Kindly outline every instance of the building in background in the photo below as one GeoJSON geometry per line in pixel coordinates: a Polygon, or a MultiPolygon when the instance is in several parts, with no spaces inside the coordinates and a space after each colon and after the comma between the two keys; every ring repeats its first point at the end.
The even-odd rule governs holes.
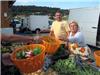
{"type": "Polygon", "coordinates": [[[11,9],[10,9],[14,3],[16,1],[14,0],[10,1],[0,1],[1,14],[1,28],[6,28],[10,27],[10,21],[11,13],[11,9]]]}

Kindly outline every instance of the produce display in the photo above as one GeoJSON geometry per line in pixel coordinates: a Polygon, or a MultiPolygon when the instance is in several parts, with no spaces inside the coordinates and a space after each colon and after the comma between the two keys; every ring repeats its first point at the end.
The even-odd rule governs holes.
{"type": "Polygon", "coordinates": [[[77,64],[75,60],[73,59],[75,58],[69,58],[67,59],[61,60],[61,59],[56,62],[52,67],[54,70],[58,72],[58,75],[100,75],[100,72],[97,71],[93,69],[88,65],[86,63],[84,64],[80,64],[82,65],[77,64]],[[83,66],[83,68],[79,68],[82,66],[83,66]]]}
{"type": "Polygon", "coordinates": [[[16,57],[19,59],[23,59],[35,56],[41,53],[41,48],[37,47],[32,50],[28,50],[26,51],[22,50],[16,53],[16,57]]]}
{"type": "MultiPolygon", "coordinates": [[[[15,48],[19,48],[27,44],[20,42],[1,42],[1,54],[8,53],[12,53],[13,50],[15,50],[15,48]]],[[[9,67],[5,65],[2,63],[2,67],[1,68],[2,73],[0,74],[5,75],[21,75],[20,71],[19,70],[19,69],[14,66],[9,66],[9,67]]],[[[2,60],[0,61],[2,62],[2,60]]],[[[8,58],[8,60],[9,60],[9,59],[8,58]]]]}
{"type": "Polygon", "coordinates": [[[1,46],[1,53],[7,53],[7,52],[11,53],[12,51],[11,47],[9,46],[1,46]]]}
{"type": "Polygon", "coordinates": [[[78,54],[79,54],[83,56],[88,56],[89,55],[89,51],[88,47],[80,47],[75,49],[77,50],[73,53],[78,54]]]}
{"type": "Polygon", "coordinates": [[[36,71],[42,68],[44,63],[45,53],[45,47],[43,45],[39,44],[32,44],[30,45],[25,45],[25,46],[20,48],[16,48],[12,53],[11,55],[11,59],[16,66],[21,72],[26,73],[31,73],[36,71]]]}
{"type": "MultiPolygon", "coordinates": [[[[77,63],[76,61],[75,58],[69,57],[68,53],[66,53],[66,49],[64,49],[63,45],[59,49],[57,48],[58,50],[54,52],[53,52],[56,45],[53,44],[57,41],[53,38],[48,37],[48,38],[43,38],[43,40],[45,40],[47,42],[45,45],[47,51],[49,49],[49,51],[46,52],[48,52],[50,51],[53,52],[53,57],[52,58],[53,58],[53,60],[55,60],[55,63],[51,65],[50,67],[53,68],[54,71],[58,72],[58,75],[100,75],[100,72],[98,72],[91,68],[89,65],[87,65],[87,63],[82,64],[82,66],[80,67],[79,65],[79,63],[77,64],[77,63]],[[47,46],[47,43],[49,43],[49,46],[47,46]],[[63,56],[65,57],[64,59],[60,57],[63,57],[63,56]],[[54,45],[54,48],[52,48],[53,46],[54,45]],[[52,44],[50,45],[50,44],[52,44]],[[52,46],[50,47],[50,46],[52,46]],[[50,49],[49,48],[50,48],[50,49]],[[66,56],[66,57],[65,56],[66,56]],[[81,67],[82,67],[82,68],[81,67]]],[[[1,46],[1,53],[7,53],[7,52],[12,53],[12,51],[14,51],[16,48],[21,48],[21,50],[18,50],[15,55],[18,60],[17,62],[15,62],[16,64],[19,65],[18,67],[20,69],[20,67],[22,67],[22,65],[23,65],[24,68],[23,68],[23,70],[20,70],[26,72],[26,69],[25,68],[28,67],[28,70],[30,68],[31,65],[29,64],[29,65],[27,63],[31,63],[35,65],[32,65],[32,67],[34,67],[34,69],[32,68],[32,70],[31,71],[27,71],[27,72],[36,71],[42,67],[43,67],[43,64],[46,64],[44,63],[44,55],[45,55],[45,50],[43,54],[41,53],[42,52],[42,48],[38,46],[35,47],[33,48],[31,47],[30,49],[29,47],[23,48],[22,47],[24,47],[25,45],[28,45],[24,43],[19,43],[19,42],[16,42],[16,43],[7,43],[7,44],[6,43],[5,44],[1,46]],[[24,60],[20,63],[20,61],[21,59],[26,59],[27,60],[27,62],[25,61],[24,60]],[[32,61],[29,58],[33,58],[34,57],[37,56],[37,58],[33,59],[32,61]],[[22,62],[26,63],[26,65],[21,64],[22,62]],[[39,58],[38,55],[40,55],[39,58]],[[40,54],[42,54],[41,56],[40,54]],[[21,64],[21,66],[19,64],[21,64]],[[26,66],[27,64],[28,66],[26,66]],[[36,70],[33,70],[36,69],[36,70]],[[40,66],[39,65],[40,64],[40,66]],[[29,60],[30,60],[30,61],[29,60]],[[35,60],[35,61],[34,61],[35,60]],[[18,64],[17,64],[18,63],[18,64]],[[35,63],[35,64],[34,63],[35,63]],[[38,65],[37,65],[38,64],[38,65]],[[20,67],[19,67],[20,66],[20,67]],[[29,66],[29,67],[28,66],[29,66]],[[25,70],[24,69],[25,69],[25,70]]],[[[78,47],[78,44],[72,44],[72,45],[70,45],[70,49],[72,49],[74,53],[74,54],[80,55],[80,56],[88,56],[89,55],[89,52],[88,52],[88,47],[78,47]]],[[[96,53],[98,56],[100,56],[100,53],[98,52],[96,53]]],[[[48,62],[51,64],[52,63],[52,61],[51,62],[48,60],[48,62]]],[[[46,65],[46,67],[48,66],[46,65]]],[[[99,60],[97,59],[97,60],[99,60]]],[[[46,68],[44,67],[44,68],[46,68]]],[[[51,53],[52,54],[52,53],[51,53]]],[[[98,62],[99,63],[99,62],[98,62]]],[[[91,64],[91,63],[90,63],[91,64]]]]}
{"type": "Polygon", "coordinates": [[[11,42],[7,43],[5,42],[2,44],[1,42],[1,53],[7,53],[7,52],[11,53],[15,48],[19,48],[27,44],[20,42],[11,42]]]}
{"type": "Polygon", "coordinates": [[[53,65],[53,69],[59,73],[62,74],[60,73],[64,74],[62,73],[68,74],[66,73],[74,72],[74,71],[76,67],[75,68],[76,64],[77,63],[75,63],[73,58],[67,58],[69,59],[65,59],[63,60],[61,59],[59,60],[53,65]]]}
{"type": "Polygon", "coordinates": [[[71,44],[70,45],[70,51],[71,51],[75,54],[79,54],[83,56],[88,56],[89,54],[89,47],[88,46],[82,47],[77,47],[79,46],[75,43],[71,44]]]}

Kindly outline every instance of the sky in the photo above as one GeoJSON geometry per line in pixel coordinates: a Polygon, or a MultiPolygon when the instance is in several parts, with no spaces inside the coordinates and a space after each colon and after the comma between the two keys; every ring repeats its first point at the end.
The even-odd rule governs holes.
{"type": "Polygon", "coordinates": [[[30,5],[41,6],[54,7],[64,9],[70,9],[75,8],[88,7],[93,7],[100,6],[100,0],[15,0],[17,1],[13,4],[16,5],[27,5],[25,6],[30,5]]]}

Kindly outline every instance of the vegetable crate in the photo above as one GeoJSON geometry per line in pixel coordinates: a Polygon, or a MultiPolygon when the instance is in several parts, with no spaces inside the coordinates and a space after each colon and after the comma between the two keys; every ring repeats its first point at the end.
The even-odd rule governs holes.
{"type": "Polygon", "coordinates": [[[94,55],[96,63],[96,66],[100,67],[100,50],[96,50],[98,51],[94,51],[94,55]]]}
{"type": "Polygon", "coordinates": [[[43,36],[42,40],[43,38],[43,44],[46,48],[46,52],[49,54],[54,54],[58,49],[61,43],[60,40],[58,40],[53,37],[47,36],[43,36]]]}
{"type": "Polygon", "coordinates": [[[27,45],[21,48],[18,48],[12,52],[11,57],[11,58],[13,62],[20,71],[25,73],[29,73],[34,72],[43,67],[45,55],[45,47],[43,45],[37,44],[33,44],[31,45],[27,45]],[[41,53],[35,56],[28,58],[23,59],[19,59],[16,57],[16,53],[20,51],[23,51],[34,50],[34,48],[36,48],[37,47],[41,48],[41,53]]]}

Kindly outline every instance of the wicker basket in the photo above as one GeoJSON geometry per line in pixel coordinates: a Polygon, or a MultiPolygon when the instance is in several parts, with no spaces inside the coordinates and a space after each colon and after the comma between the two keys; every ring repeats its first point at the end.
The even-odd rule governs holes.
{"type": "Polygon", "coordinates": [[[94,55],[96,63],[96,66],[100,67],[100,50],[96,51],[95,50],[94,55]]]}
{"type": "Polygon", "coordinates": [[[43,36],[42,40],[43,38],[43,44],[46,48],[45,52],[46,50],[46,53],[50,54],[54,54],[58,49],[61,43],[61,41],[54,38],[55,37],[43,36]],[[47,41],[48,40],[52,40],[52,43],[47,41]]]}
{"type": "Polygon", "coordinates": [[[31,44],[33,45],[28,45],[24,47],[17,49],[11,54],[11,58],[13,62],[20,71],[25,73],[29,73],[34,72],[43,67],[45,55],[45,47],[43,45],[37,44],[31,44]],[[23,49],[23,50],[27,48],[30,49],[28,48],[34,49],[36,46],[37,48],[37,46],[41,48],[42,52],[39,54],[35,56],[31,57],[27,59],[28,58],[24,59],[17,59],[16,56],[16,52],[17,52],[23,49]]]}

